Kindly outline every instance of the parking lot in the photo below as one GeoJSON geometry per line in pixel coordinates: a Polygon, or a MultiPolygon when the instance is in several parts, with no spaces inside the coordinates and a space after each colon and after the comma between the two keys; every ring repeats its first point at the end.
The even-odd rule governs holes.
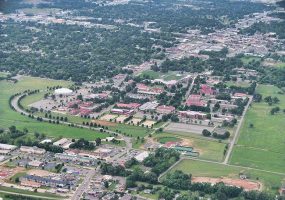
{"type": "Polygon", "coordinates": [[[166,128],[165,126],[165,131],[170,132],[176,132],[189,133],[202,134],[202,132],[205,128],[206,129],[212,132],[214,128],[214,127],[205,126],[201,125],[186,124],[182,123],[170,123],[166,128]]]}

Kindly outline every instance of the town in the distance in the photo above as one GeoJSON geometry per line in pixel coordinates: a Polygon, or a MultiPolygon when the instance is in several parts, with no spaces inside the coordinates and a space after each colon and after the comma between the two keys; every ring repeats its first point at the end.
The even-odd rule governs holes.
{"type": "Polygon", "coordinates": [[[238,200],[285,200],[285,10],[284,2],[265,1],[191,0],[105,0],[72,0],[68,1],[46,0],[0,0],[0,200],[55,200],[59,199],[82,200],[238,200]]]}

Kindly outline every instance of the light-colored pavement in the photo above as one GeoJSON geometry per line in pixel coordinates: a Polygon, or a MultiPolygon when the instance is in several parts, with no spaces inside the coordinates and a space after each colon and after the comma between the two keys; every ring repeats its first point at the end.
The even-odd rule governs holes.
{"type": "Polygon", "coordinates": [[[88,189],[88,185],[89,186],[92,179],[96,174],[97,173],[99,173],[99,167],[95,168],[97,169],[91,169],[85,177],[83,181],[79,186],[72,197],[71,200],[77,200],[81,199],[81,198],[83,194],[88,189]]]}
{"type": "Polygon", "coordinates": [[[242,126],[245,115],[252,101],[252,97],[249,97],[249,100],[245,108],[237,126],[233,139],[230,141],[228,150],[226,154],[225,158],[223,162],[223,164],[228,164],[233,148],[237,141],[240,131],[241,126],[242,126]]]}
{"type": "Polygon", "coordinates": [[[194,85],[195,81],[197,77],[197,76],[196,74],[192,80],[192,82],[188,90],[189,91],[187,91],[185,96],[186,100],[189,98],[191,91],[194,85]]]}

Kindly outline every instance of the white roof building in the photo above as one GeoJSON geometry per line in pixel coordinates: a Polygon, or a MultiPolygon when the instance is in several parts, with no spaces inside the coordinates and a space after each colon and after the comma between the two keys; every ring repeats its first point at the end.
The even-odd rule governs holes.
{"type": "Polygon", "coordinates": [[[17,148],[17,146],[13,145],[4,144],[0,143],[0,149],[3,150],[10,150],[11,151],[17,148]]]}
{"type": "Polygon", "coordinates": [[[73,91],[67,88],[58,88],[60,89],[56,89],[54,92],[55,95],[64,95],[69,96],[67,95],[72,95],[73,91]]]}
{"type": "Polygon", "coordinates": [[[142,162],[145,158],[149,156],[149,152],[145,151],[141,153],[136,156],[135,159],[140,162],[142,162]]]}

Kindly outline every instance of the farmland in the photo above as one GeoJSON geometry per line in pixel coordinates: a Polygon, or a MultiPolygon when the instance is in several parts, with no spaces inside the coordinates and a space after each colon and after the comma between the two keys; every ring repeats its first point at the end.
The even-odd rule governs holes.
{"type": "Polygon", "coordinates": [[[203,161],[193,160],[182,160],[179,164],[174,167],[171,171],[180,170],[188,174],[192,174],[194,176],[212,177],[216,178],[221,177],[238,178],[240,173],[246,174],[248,178],[252,180],[257,180],[261,182],[264,186],[266,191],[276,192],[276,190],[280,185],[281,181],[285,179],[285,175],[280,175],[272,173],[241,167],[228,165],[224,165],[217,163],[207,163],[203,161]]]}
{"type": "Polygon", "coordinates": [[[30,119],[24,116],[22,116],[18,113],[10,109],[9,104],[9,98],[14,94],[23,91],[27,89],[45,89],[48,85],[50,87],[59,85],[63,86],[67,86],[71,84],[70,82],[36,78],[26,77],[22,77],[21,80],[14,84],[14,83],[6,81],[1,81],[0,84],[1,91],[0,96],[0,127],[7,128],[14,124],[20,131],[26,128],[32,133],[36,131],[45,134],[50,137],[58,137],[62,136],[72,138],[78,138],[83,137],[86,139],[93,140],[97,137],[106,138],[106,134],[101,133],[94,131],[83,129],[77,128],[73,128],[66,126],[62,125],[58,125],[46,123],[40,122],[30,119]]]}
{"type": "Polygon", "coordinates": [[[285,107],[285,96],[277,87],[265,85],[260,85],[257,89],[257,93],[263,94],[263,98],[267,96],[277,97],[280,101],[277,105],[270,106],[263,101],[260,103],[253,103],[253,104],[247,113],[243,124],[238,142],[234,149],[232,157],[230,162],[233,164],[278,172],[285,173],[284,168],[285,162],[284,158],[285,154],[285,148],[284,144],[285,138],[284,129],[285,115],[283,111],[280,112],[273,115],[270,114],[270,110],[275,106],[279,106],[282,111],[285,107]]]}

